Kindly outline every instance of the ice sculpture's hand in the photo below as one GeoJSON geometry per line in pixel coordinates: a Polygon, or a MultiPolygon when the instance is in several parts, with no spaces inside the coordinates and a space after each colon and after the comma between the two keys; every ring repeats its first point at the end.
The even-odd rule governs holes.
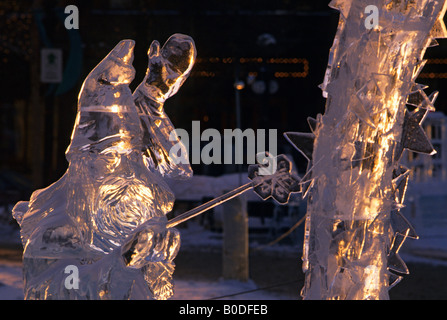
{"type": "Polygon", "coordinates": [[[175,94],[189,75],[194,63],[196,55],[195,43],[191,37],[181,34],[173,34],[166,42],[161,49],[158,40],[152,42],[148,51],[148,56],[149,60],[147,73],[145,78],[138,89],[143,90],[145,95],[162,104],[167,99],[175,94]]]}
{"type": "Polygon", "coordinates": [[[166,219],[158,218],[152,218],[151,221],[147,222],[136,229],[134,233],[127,239],[126,243],[122,246],[121,253],[125,263],[129,267],[136,268],[140,268],[152,262],[171,262],[177,254],[180,246],[180,235],[177,229],[172,228],[166,229],[166,219]]]}

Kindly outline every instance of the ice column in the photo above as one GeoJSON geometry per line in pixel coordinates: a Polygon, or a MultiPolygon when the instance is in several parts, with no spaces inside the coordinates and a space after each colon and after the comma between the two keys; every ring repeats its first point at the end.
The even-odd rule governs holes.
{"type": "Polygon", "coordinates": [[[438,92],[427,96],[423,90],[427,87],[414,83],[425,63],[423,56],[427,47],[437,44],[435,38],[444,38],[447,34],[442,18],[446,9],[445,1],[421,0],[408,1],[370,0],[334,0],[328,5],[340,11],[338,28],[329,56],[329,60],[324,82],[321,86],[326,102],[325,114],[309,121],[313,133],[285,133],[286,137],[309,159],[308,171],[303,180],[303,194],[308,196],[308,204],[303,253],[303,269],[305,273],[305,284],[301,295],[306,299],[389,299],[388,290],[409,271],[397,253],[406,237],[418,238],[413,229],[401,213],[409,170],[398,163],[404,149],[429,154],[436,153],[420,125],[428,111],[434,110],[433,104],[438,92]]]}

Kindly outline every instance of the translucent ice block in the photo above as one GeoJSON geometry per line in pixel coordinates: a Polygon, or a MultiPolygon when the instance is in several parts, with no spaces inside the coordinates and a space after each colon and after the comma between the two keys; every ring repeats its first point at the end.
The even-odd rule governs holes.
{"type": "Polygon", "coordinates": [[[325,113],[312,130],[314,137],[313,149],[303,148],[309,144],[291,141],[309,160],[309,171],[305,174],[312,183],[309,191],[303,253],[303,268],[306,278],[302,294],[305,299],[388,299],[388,291],[408,270],[398,253],[404,240],[411,235],[417,237],[408,222],[399,212],[403,204],[408,175],[407,169],[398,164],[404,149],[430,154],[435,151],[420,125],[427,112],[433,109],[432,105],[437,93],[426,97],[422,86],[414,83],[422,67],[425,49],[433,44],[433,38],[446,36],[443,18],[446,7],[445,1],[424,0],[412,1],[370,1],[334,0],[329,4],[340,11],[339,25],[330,53],[324,81],[321,87],[327,100],[325,113]],[[368,28],[365,21],[369,16],[366,6],[375,6],[378,10],[377,28],[368,28]],[[406,107],[407,102],[417,108],[411,113],[406,107]]]}
{"type": "Polygon", "coordinates": [[[182,142],[169,139],[169,132],[174,129],[163,109],[163,102],[177,91],[188,75],[195,58],[195,48],[191,38],[178,34],[171,37],[160,52],[155,42],[150,47],[148,76],[133,94],[128,87],[134,77],[135,72],[132,66],[134,42],[130,40],[123,40],[92,70],[85,80],[79,96],[78,111],[70,145],[66,153],[69,164],[67,171],[60,179],[48,187],[34,192],[28,202],[21,201],[13,208],[13,214],[21,227],[21,235],[24,248],[23,262],[25,299],[168,299],[173,293],[174,259],[180,247],[180,236],[175,228],[166,228],[166,215],[173,208],[174,196],[162,177],[174,171],[187,176],[192,174],[188,164],[178,167],[169,157],[170,145],[182,142]],[[151,67],[159,64],[159,69],[151,67]]]}

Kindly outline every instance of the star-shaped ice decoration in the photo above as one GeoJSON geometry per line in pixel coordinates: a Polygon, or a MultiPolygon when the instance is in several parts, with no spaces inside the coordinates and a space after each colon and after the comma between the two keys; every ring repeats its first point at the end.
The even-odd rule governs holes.
{"type": "MultiPolygon", "coordinates": [[[[287,132],[283,134],[288,141],[296,149],[306,158],[308,162],[306,172],[301,182],[301,188],[302,196],[304,199],[307,195],[311,187],[313,186],[312,169],[313,164],[312,157],[314,145],[315,134],[313,133],[287,132]]],[[[308,119],[309,125],[311,126],[312,132],[314,128],[313,125],[317,126],[318,124],[314,123],[312,118],[308,119]]]]}
{"type": "Polygon", "coordinates": [[[399,165],[393,172],[392,186],[396,202],[400,204],[403,204],[406,191],[408,183],[410,170],[404,166],[403,165],[399,165]]]}
{"type": "Polygon", "coordinates": [[[391,225],[393,229],[394,232],[408,237],[414,239],[418,239],[419,237],[416,232],[414,228],[401,212],[401,211],[396,209],[391,211],[391,225]]]}
{"type": "Polygon", "coordinates": [[[397,284],[403,279],[403,277],[399,275],[397,275],[391,272],[388,272],[389,284],[388,289],[390,289],[394,287],[397,284]]]}
{"type": "Polygon", "coordinates": [[[410,91],[410,95],[412,93],[414,93],[420,90],[424,90],[428,88],[428,86],[423,84],[413,83],[412,83],[410,91]]]}
{"type": "Polygon", "coordinates": [[[284,133],[286,140],[307,159],[308,163],[305,175],[301,178],[301,189],[302,197],[305,198],[312,187],[314,182],[314,178],[312,176],[312,169],[314,165],[313,161],[313,157],[314,143],[316,137],[316,133],[320,127],[322,123],[322,115],[318,113],[316,119],[309,117],[307,119],[309,126],[311,130],[311,133],[292,132],[288,132],[284,133]]]}
{"type": "Polygon", "coordinates": [[[312,159],[313,150],[314,146],[315,134],[313,133],[291,132],[287,132],[283,134],[290,144],[296,149],[309,161],[313,160],[312,159]]]}
{"type": "Polygon", "coordinates": [[[412,72],[413,72],[413,74],[411,80],[414,81],[417,79],[423,68],[427,62],[429,60],[425,59],[422,59],[424,60],[419,60],[415,66],[412,72]]]}
{"type": "Polygon", "coordinates": [[[442,12],[440,12],[439,16],[430,32],[430,37],[433,38],[447,38],[447,29],[443,20],[444,15],[446,10],[446,6],[444,6],[442,12]]]}
{"type": "MultiPolygon", "coordinates": [[[[409,270],[407,266],[398,253],[394,251],[391,251],[389,255],[388,254],[387,266],[389,270],[400,273],[401,274],[409,274],[409,270]]],[[[398,241],[402,240],[396,238],[397,242],[398,241]]]]}
{"type": "Polygon", "coordinates": [[[390,271],[396,272],[400,274],[409,274],[409,270],[405,263],[400,256],[398,252],[402,246],[406,239],[411,229],[407,229],[403,235],[399,232],[395,232],[393,239],[390,246],[387,262],[387,266],[390,271]]]}
{"type": "Polygon", "coordinates": [[[280,155],[275,158],[276,171],[270,175],[261,175],[259,171],[261,167],[265,167],[269,164],[260,164],[250,165],[248,169],[248,176],[253,182],[253,190],[264,200],[265,200],[271,197],[280,204],[284,204],[288,203],[291,193],[300,192],[300,181],[299,177],[292,173],[292,165],[290,160],[284,155],[280,155]]]}
{"type": "Polygon", "coordinates": [[[320,114],[318,114],[317,117],[317,119],[311,118],[313,117],[309,117],[308,116],[307,121],[312,132],[312,133],[316,134],[315,133],[318,128],[320,123],[321,123],[321,119],[322,115],[320,114]]]}
{"type": "Polygon", "coordinates": [[[419,88],[415,91],[410,93],[407,98],[407,104],[410,105],[414,106],[418,108],[427,109],[430,111],[435,111],[435,109],[434,104],[438,96],[439,92],[437,91],[432,92],[428,97],[423,90],[424,89],[419,88]]]}
{"type": "Polygon", "coordinates": [[[423,129],[421,125],[423,121],[429,110],[421,108],[416,108],[413,112],[409,112],[409,111],[405,109],[405,114],[403,126],[402,131],[402,138],[400,143],[398,144],[396,152],[397,159],[399,159],[403,151],[403,149],[407,149],[414,152],[422,153],[432,155],[436,153],[429,139],[423,129]]]}

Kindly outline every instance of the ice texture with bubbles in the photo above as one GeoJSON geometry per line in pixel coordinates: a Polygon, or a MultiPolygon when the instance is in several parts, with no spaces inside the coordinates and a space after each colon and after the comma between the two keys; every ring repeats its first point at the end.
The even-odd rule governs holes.
{"type": "Polygon", "coordinates": [[[21,237],[24,248],[23,259],[25,299],[168,299],[173,293],[174,259],[180,247],[180,234],[175,228],[166,228],[166,214],[171,211],[175,198],[164,180],[164,176],[188,178],[193,174],[187,161],[174,161],[169,152],[172,145],[183,146],[175,134],[174,128],[163,108],[165,100],[174,95],[188,76],[195,61],[196,53],[194,42],[188,35],[176,34],[169,38],[163,47],[155,40],[148,51],[149,64],[146,76],[133,94],[128,86],[134,78],[133,58],[134,40],[123,40],[94,68],[84,81],[78,100],[78,111],[69,147],[65,153],[70,166],[63,176],[49,187],[35,191],[30,200],[18,202],[12,211],[21,228],[21,237]],[[67,286],[67,266],[78,268],[78,287],[67,286]]]}

